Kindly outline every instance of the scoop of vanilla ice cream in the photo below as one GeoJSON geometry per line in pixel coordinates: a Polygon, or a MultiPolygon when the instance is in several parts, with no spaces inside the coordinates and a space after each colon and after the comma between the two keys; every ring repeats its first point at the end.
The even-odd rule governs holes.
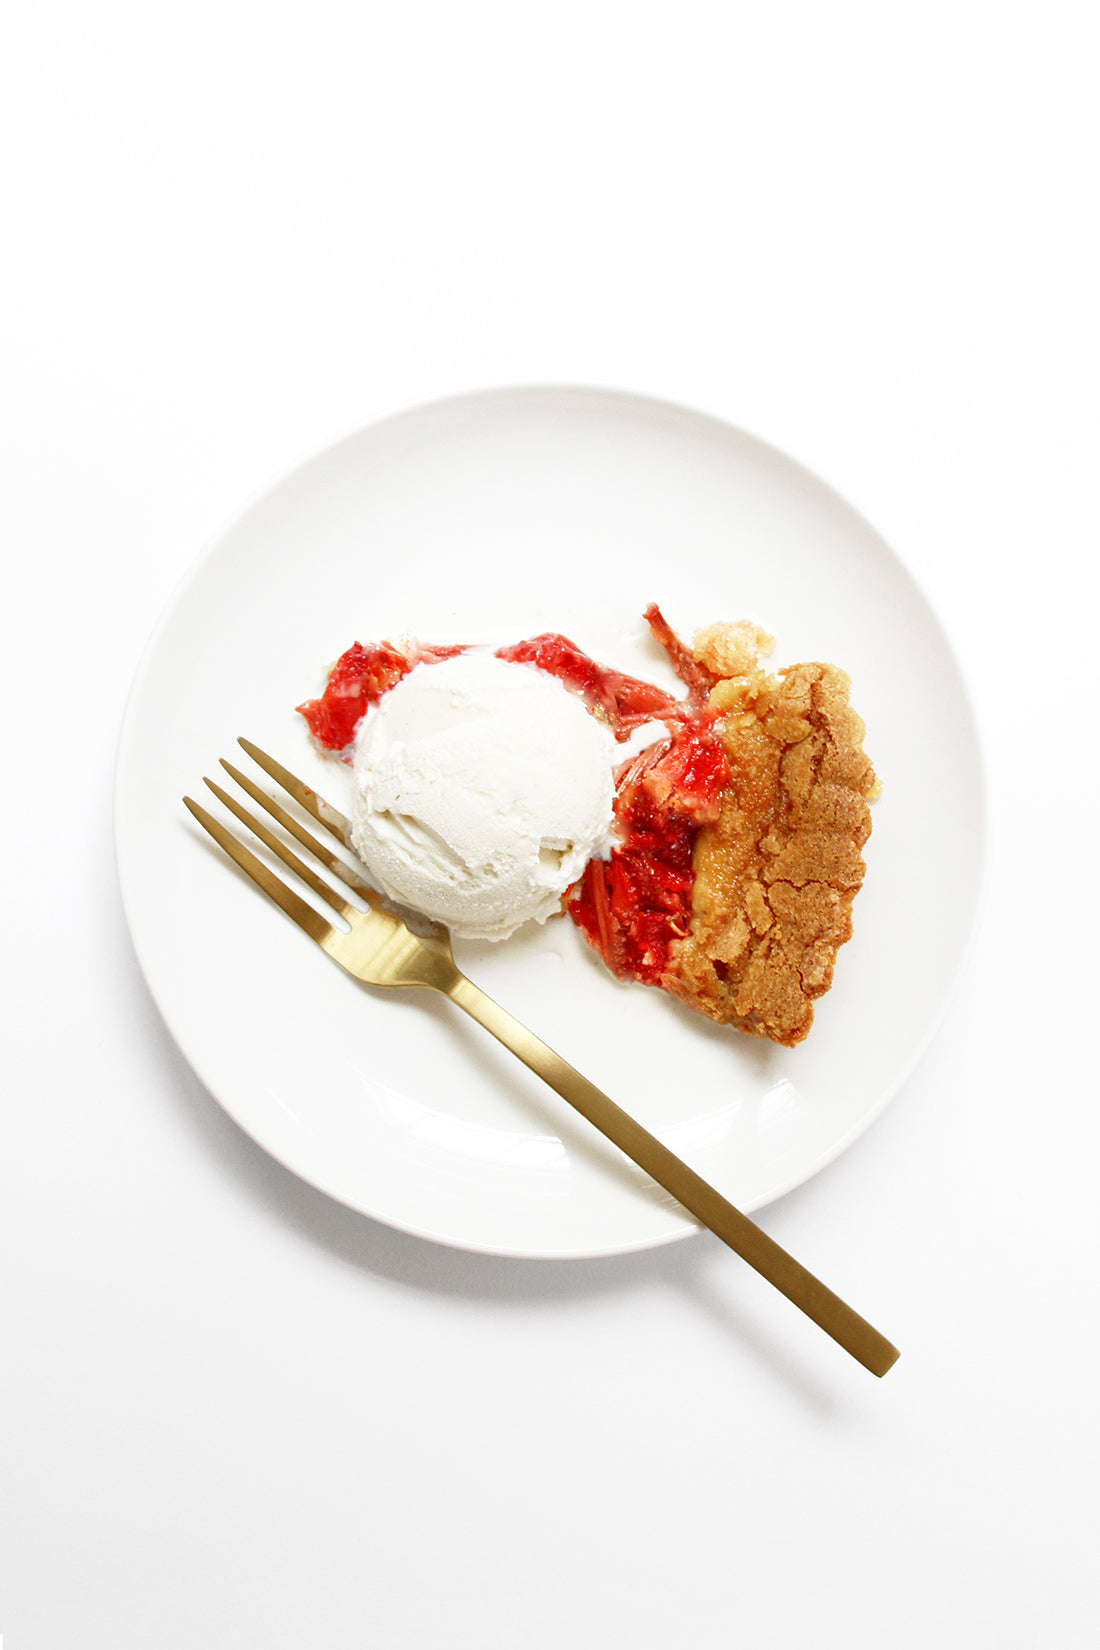
{"type": "Polygon", "coordinates": [[[607,850],[612,819],[614,741],[609,729],[554,677],[531,665],[506,662],[487,652],[470,651],[440,662],[421,664],[395,686],[365,718],[355,750],[351,842],[381,890],[395,901],[446,925],[457,936],[503,940],[529,919],[541,922],[560,908],[561,895],[580,875],[589,857],[607,850]]]}

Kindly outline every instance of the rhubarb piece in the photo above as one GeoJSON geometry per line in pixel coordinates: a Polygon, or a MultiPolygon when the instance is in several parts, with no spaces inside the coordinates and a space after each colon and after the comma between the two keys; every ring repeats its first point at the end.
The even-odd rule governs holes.
{"type": "Polygon", "coordinates": [[[567,911],[615,975],[649,984],[664,984],[674,944],[686,934],[692,911],[693,855],[696,838],[705,820],[717,817],[719,798],[729,772],[724,746],[711,718],[675,722],[669,734],[620,768],[616,776],[615,816],[618,839],[608,860],[590,861],[584,878],[567,895],[567,911]]]}
{"type": "Polygon", "coordinates": [[[426,647],[412,640],[398,643],[385,641],[364,646],[356,641],[342,654],[330,671],[322,695],[297,706],[315,740],[327,751],[339,754],[346,753],[367,710],[419,663],[438,661],[464,651],[462,646],[426,647]]]}
{"type": "Polygon", "coordinates": [[[677,700],[654,685],[598,664],[567,638],[557,633],[547,633],[498,650],[498,656],[507,661],[531,663],[556,676],[568,687],[582,695],[594,711],[609,724],[619,742],[624,741],[637,727],[677,711],[677,700]]]}

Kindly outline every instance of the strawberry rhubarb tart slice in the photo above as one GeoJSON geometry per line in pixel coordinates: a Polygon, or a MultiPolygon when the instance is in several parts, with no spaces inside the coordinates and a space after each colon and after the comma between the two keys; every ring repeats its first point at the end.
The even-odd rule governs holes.
{"type": "MultiPolygon", "coordinates": [[[[494,651],[493,658],[543,672],[584,705],[615,741],[642,747],[614,766],[611,831],[552,904],[565,909],[595,951],[618,978],[657,986],[710,1019],[789,1047],[802,1041],[811,1028],[814,1003],[831,985],[838,949],[851,935],[852,904],[865,876],[862,849],[872,829],[868,804],[879,787],[863,747],[864,724],[849,703],[849,678],[835,665],[805,662],[769,675],[758,662],[772,640],[749,621],[709,626],[687,647],[653,604],[645,618],[683,685],[679,695],[602,665],[560,634],[544,634],[494,651]]],[[[400,681],[469,650],[387,641],[350,647],[333,666],[322,695],[298,707],[318,745],[352,763],[362,745],[361,724],[400,681]]],[[[440,819],[432,818],[432,840],[440,837],[440,819]]],[[[526,740],[538,740],[540,728],[528,726],[526,740]]],[[[564,760],[558,747],[546,759],[564,760]]]]}

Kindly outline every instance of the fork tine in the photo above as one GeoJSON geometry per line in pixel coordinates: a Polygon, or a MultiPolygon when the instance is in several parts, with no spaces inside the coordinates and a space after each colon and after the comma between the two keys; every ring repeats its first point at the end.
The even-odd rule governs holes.
{"type": "Polygon", "coordinates": [[[358,873],[311,833],[284,808],[233,765],[224,759],[219,759],[221,765],[243,789],[304,847],[313,854],[349,887],[369,899],[377,899],[377,892],[358,873]]]}
{"type": "Polygon", "coordinates": [[[340,841],[349,846],[350,824],[346,817],[251,741],[239,736],[238,743],[256,763],[302,807],[340,841]]]}
{"type": "Polygon", "coordinates": [[[240,868],[301,928],[318,944],[323,944],[336,932],[326,920],[287,886],[225,827],[204,808],[186,795],[183,800],[190,812],[240,868]]]}
{"type": "Polygon", "coordinates": [[[262,842],[274,853],[321,898],[342,916],[349,917],[356,911],[332,886],[308,866],[262,823],[252,815],[231,795],[209,778],[203,781],[225,806],[262,842]]]}

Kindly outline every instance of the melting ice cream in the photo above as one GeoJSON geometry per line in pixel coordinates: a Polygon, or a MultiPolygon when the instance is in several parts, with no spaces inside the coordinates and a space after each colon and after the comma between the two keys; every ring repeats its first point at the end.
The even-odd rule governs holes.
{"type": "Polygon", "coordinates": [[[615,746],[611,733],[561,681],[531,665],[505,662],[488,652],[470,651],[437,663],[422,663],[385,695],[361,726],[354,761],[353,845],[384,893],[466,937],[504,939],[527,920],[543,921],[560,908],[561,895],[580,876],[589,858],[607,850],[612,817],[615,746]]]}

